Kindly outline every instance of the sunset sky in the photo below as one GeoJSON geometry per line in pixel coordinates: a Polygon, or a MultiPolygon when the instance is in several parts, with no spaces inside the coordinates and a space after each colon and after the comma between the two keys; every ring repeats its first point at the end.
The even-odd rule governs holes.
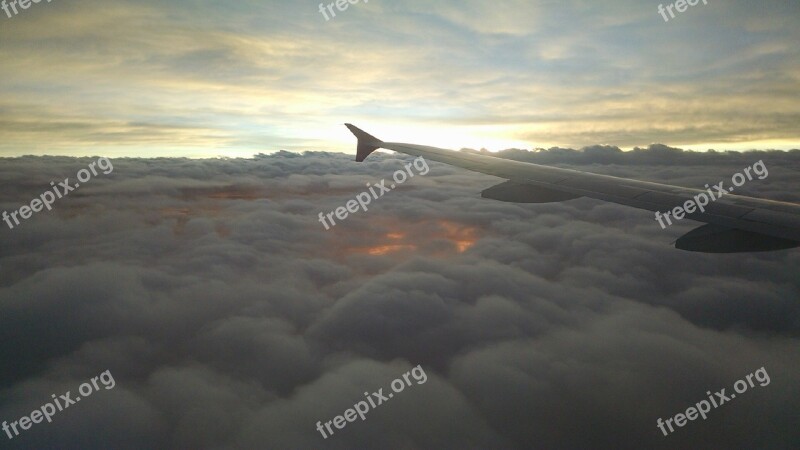
{"type": "Polygon", "coordinates": [[[0,1],[0,449],[322,449],[551,450],[796,449],[800,440],[800,249],[722,254],[680,250],[688,240],[695,250],[762,249],[791,243],[764,236],[794,236],[800,200],[800,0],[701,0],[666,22],[658,10],[674,0],[361,0],[326,20],[318,0],[38,0],[22,10],[17,0],[0,1]],[[352,123],[381,139],[455,149],[488,149],[505,161],[465,153],[461,159],[405,146],[408,154],[379,151],[355,163],[356,140],[343,123],[352,123]],[[89,398],[37,423],[34,415],[59,397],[87,398],[84,387],[107,371],[116,387],[96,388],[89,398]],[[690,410],[727,390],[731,399],[692,420],[690,410]],[[389,395],[358,420],[346,413],[380,392],[389,395]],[[704,215],[680,213],[701,204],[703,185],[714,200],[704,215]],[[413,369],[424,370],[427,381],[393,387],[413,369]],[[667,228],[647,205],[673,214],[667,228]]]}
{"type": "Polygon", "coordinates": [[[665,22],[657,10],[658,0],[473,1],[469,0],[359,2],[329,21],[319,12],[319,1],[103,1],[55,0],[34,4],[10,18],[0,10],[0,156],[61,155],[232,157],[286,151],[320,150],[354,152],[353,138],[341,124],[353,121],[380,138],[455,148],[550,148],[610,144],[626,149],[656,142],[687,149],[800,149],[800,3],[793,1],[708,0],[665,22]]]}

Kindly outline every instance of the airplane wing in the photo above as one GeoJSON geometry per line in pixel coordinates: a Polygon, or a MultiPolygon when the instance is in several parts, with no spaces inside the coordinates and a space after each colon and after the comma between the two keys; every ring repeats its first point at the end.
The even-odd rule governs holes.
{"type": "MultiPolygon", "coordinates": [[[[361,162],[376,149],[382,148],[417,156],[505,179],[502,183],[482,191],[482,197],[508,202],[535,203],[563,201],[580,197],[587,197],[657,212],[667,212],[679,207],[685,207],[686,202],[702,194],[707,197],[714,192],[585,172],[516,161],[479,154],[468,153],[415,144],[384,142],[350,124],[345,124],[358,139],[356,161],[361,162]]],[[[729,253],[779,250],[800,246],[800,205],[731,194],[728,187],[725,193],[699,210],[689,213],[687,207],[685,217],[706,224],[687,233],[675,242],[675,247],[683,250],[712,253],[729,253]]]]}

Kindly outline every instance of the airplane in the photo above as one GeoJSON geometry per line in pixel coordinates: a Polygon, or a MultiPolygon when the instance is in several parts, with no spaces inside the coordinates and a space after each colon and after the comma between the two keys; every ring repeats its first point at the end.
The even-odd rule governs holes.
{"type": "MultiPolygon", "coordinates": [[[[587,197],[656,212],[671,211],[677,207],[683,208],[687,201],[708,191],[522,162],[480,154],[468,153],[421,145],[383,141],[349,123],[344,125],[357,137],[357,162],[362,162],[374,151],[381,148],[403,153],[502,178],[506,181],[482,191],[481,197],[507,202],[524,203],[548,203],[587,197]]],[[[690,214],[686,208],[685,218],[705,223],[675,240],[675,248],[687,251],[709,253],[732,253],[783,250],[800,246],[800,204],[749,197],[727,193],[708,203],[701,212],[697,207],[690,214]]]]}

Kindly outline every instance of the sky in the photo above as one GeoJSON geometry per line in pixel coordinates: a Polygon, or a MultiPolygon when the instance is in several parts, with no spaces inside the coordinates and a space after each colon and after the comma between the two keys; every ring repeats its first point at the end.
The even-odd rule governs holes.
{"type": "Polygon", "coordinates": [[[686,219],[662,230],[650,212],[585,198],[542,204],[518,204],[481,198],[481,192],[506,180],[430,161],[422,171],[411,156],[377,151],[362,163],[354,163],[355,140],[342,123],[353,123],[382,139],[459,149],[485,149],[502,158],[695,188],[721,181],[761,161],[769,173],[737,188],[737,194],[800,204],[798,1],[707,1],[663,21],[655,1],[361,1],[327,20],[312,1],[42,1],[6,17],[0,0],[0,261],[0,449],[466,449],[797,449],[800,442],[800,250],[719,255],[675,250],[674,241],[702,224],[686,219]],[[326,226],[318,218],[336,211],[406,166],[416,174],[354,214],[326,226]],[[665,436],[657,426],[725,389],[731,399],[665,436]],[[380,391],[393,396],[326,437],[317,428],[380,391]],[[35,422],[33,412],[62,398],[49,422],[35,422]],[[758,380],[732,398],[738,380],[758,380]],[[391,387],[411,375],[402,393],[391,387]],[[32,206],[50,195],[50,208],[32,206]],[[16,225],[4,213],[19,213],[16,225]]]}
{"type": "Polygon", "coordinates": [[[353,122],[384,140],[429,144],[449,148],[580,148],[602,143],[627,149],[657,143],[697,150],[791,149],[800,147],[800,29],[800,4],[794,1],[713,0],[690,7],[665,23],[656,1],[540,1],[412,0],[359,2],[333,17],[313,1],[190,1],[52,0],[0,15],[0,155],[244,157],[281,150],[353,152],[352,138],[341,123],[353,122]]]}

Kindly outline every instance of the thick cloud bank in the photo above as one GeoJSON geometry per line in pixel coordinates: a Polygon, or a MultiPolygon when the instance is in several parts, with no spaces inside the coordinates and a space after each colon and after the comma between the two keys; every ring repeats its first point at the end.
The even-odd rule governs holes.
{"type": "MultiPolygon", "coordinates": [[[[799,441],[800,386],[800,251],[729,255],[692,254],[671,248],[671,242],[698,224],[686,221],[662,231],[649,212],[583,199],[556,204],[520,205],[480,199],[480,191],[502,180],[431,162],[428,175],[416,176],[326,232],[317,214],[331,211],[401,167],[408,157],[377,153],[362,165],[341,154],[284,152],[245,160],[115,159],[113,174],[97,177],[12,230],[0,222],[0,420],[13,421],[108,369],[117,386],[97,392],[11,440],[0,430],[2,448],[213,448],[217,449],[292,448],[533,448],[538,449],[791,448],[799,441]],[[427,382],[409,388],[325,440],[316,429],[317,421],[326,422],[418,364],[427,372],[427,382]],[[764,366],[771,379],[665,437],[655,426],[725,387],[730,395],[734,382],[764,366]]],[[[800,152],[692,153],[655,146],[624,154],[610,147],[532,152],[506,151],[505,157],[695,187],[724,180],[762,158],[769,170],[768,179],[746,183],[742,193],[799,202],[800,152]]],[[[0,208],[11,212],[89,164],[93,159],[26,157],[2,160],[0,208]]]]}

